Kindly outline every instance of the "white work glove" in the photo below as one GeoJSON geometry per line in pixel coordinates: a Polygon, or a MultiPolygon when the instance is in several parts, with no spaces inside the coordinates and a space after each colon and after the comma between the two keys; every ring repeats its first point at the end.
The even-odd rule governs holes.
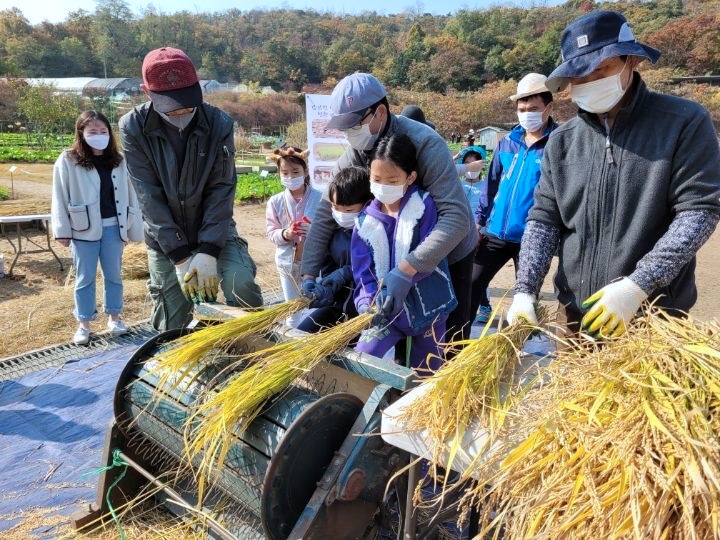
{"type": "MultiPolygon", "coordinates": [[[[191,261],[191,257],[189,257],[182,262],[175,265],[175,274],[181,289],[188,301],[192,302],[194,300],[188,294],[186,289],[185,276],[189,268],[191,261]]],[[[197,285],[197,281],[195,278],[195,286],[197,285]]]]}
{"type": "Polygon", "coordinates": [[[519,292],[514,295],[513,300],[506,317],[507,321],[510,325],[520,322],[521,318],[526,320],[529,323],[536,325],[538,324],[535,305],[537,300],[536,296],[531,294],[519,292]]]}
{"type": "Polygon", "coordinates": [[[190,264],[184,277],[186,293],[196,304],[204,301],[211,302],[216,302],[219,285],[217,271],[217,259],[210,255],[203,253],[197,253],[191,260],[190,264]]]}
{"type": "Polygon", "coordinates": [[[581,322],[582,327],[590,334],[596,337],[616,337],[624,333],[629,322],[636,314],[641,304],[649,296],[629,278],[625,277],[619,281],[609,284],[595,293],[583,302],[582,308],[588,310],[581,322]]]}

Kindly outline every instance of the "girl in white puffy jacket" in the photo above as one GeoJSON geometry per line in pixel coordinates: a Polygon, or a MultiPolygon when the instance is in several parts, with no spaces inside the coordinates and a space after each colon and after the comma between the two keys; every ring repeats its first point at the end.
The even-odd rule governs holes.
{"type": "Polygon", "coordinates": [[[76,274],[74,315],[80,324],[73,338],[74,344],[83,345],[90,341],[90,322],[97,316],[96,297],[96,276],[98,261],[102,269],[104,288],[104,312],[109,315],[107,326],[111,334],[120,335],[128,331],[121,317],[123,306],[123,287],[121,273],[123,247],[129,241],[140,241],[143,237],[143,227],[137,198],[128,177],[124,159],[117,148],[109,121],[102,113],[91,110],[80,113],[75,126],[75,140],[72,147],[62,152],[54,164],[51,218],[53,234],[56,240],[65,247],[71,246],[76,274]]]}
{"type": "Polygon", "coordinates": [[[315,215],[315,211],[322,194],[311,186],[307,161],[308,151],[290,147],[276,149],[271,157],[277,165],[281,183],[284,189],[270,198],[266,206],[266,233],[268,238],[275,246],[275,260],[280,279],[284,300],[290,300],[299,297],[300,271],[300,264],[304,239],[309,231],[310,225],[315,215]]]}

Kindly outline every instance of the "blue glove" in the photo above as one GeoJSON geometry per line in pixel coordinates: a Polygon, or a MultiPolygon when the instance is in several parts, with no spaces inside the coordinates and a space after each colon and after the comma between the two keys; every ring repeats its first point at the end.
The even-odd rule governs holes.
{"type": "Polygon", "coordinates": [[[311,299],[316,296],[316,289],[317,285],[315,279],[311,279],[303,279],[301,286],[301,294],[306,297],[311,299]]]}
{"type": "Polygon", "coordinates": [[[349,266],[343,266],[330,273],[321,280],[320,284],[331,289],[333,294],[337,294],[352,278],[349,266]]]}
{"type": "Polygon", "coordinates": [[[317,308],[326,307],[332,305],[334,300],[334,295],[333,291],[330,287],[319,284],[314,289],[314,298],[311,303],[309,307],[313,308],[317,308]]]}
{"type": "Polygon", "coordinates": [[[405,300],[412,286],[412,278],[396,267],[391,270],[385,277],[383,281],[383,286],[380,293],[381,303],[381,310],[387,319],[393,319],[402,309],[405,300]]]}
{"type": "MultiPolygon", "coordinates": [[[[378,306],[377,310],[372,312],[374,317],[371,320],[371,326],[387,326],[387,320],[382,312],[380,311],[378,306]]],[[[357,307],[358,314],[360,315],[371,312],[370,305],[368,304],[362,304],[357,307]]]]}

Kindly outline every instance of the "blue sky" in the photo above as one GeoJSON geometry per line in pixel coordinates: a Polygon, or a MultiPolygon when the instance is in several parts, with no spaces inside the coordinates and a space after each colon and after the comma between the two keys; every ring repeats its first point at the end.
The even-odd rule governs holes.
{"type": "MultiPolygon", "coordinates": [[[[207,3],[196,0],[125,0],[135,14],[139,14],[149,5],[153,5],[158,11],[168,14],[184,10],[192,12],[219,12],[234,8],[244,11],[254,9],[263,9],[270,10],[279,8],[312,9],[321,12],[327,11],[339,14],[355,14],[365,11],[375,11],[380,14],[391,14],[411,11],[436,14],[454,13],[461,9],[483,9],[497,5],[525,7],[559,5],[564,0],[436,0],[428,1],[398,0],[363,0],[359,1],[335,0],[294,0],[290,2],[286,0],[217,0],[207,3]]],[[[94,11],[96,4],[91,0],[51,0],[47,2],[40,1],[0,0],[0,10],[17,6],[31,24],[35,25],[45,20],[55,23],[63,21],[68,13],[82,8],[90,12],[94,11]]]]}

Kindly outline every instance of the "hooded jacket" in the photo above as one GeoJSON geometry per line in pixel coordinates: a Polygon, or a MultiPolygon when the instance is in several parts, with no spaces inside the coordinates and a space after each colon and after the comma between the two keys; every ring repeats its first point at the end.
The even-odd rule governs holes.
{"type": "Polygon", "coordinates": [[[199,251],[217,258],[224,246],[230,227],[234,222],[232,218],[236,182],[233,120],[228,115],[215,107],[205,103],[197,107],[195,120],[188,133],[184,163],[178,163],[172,145],[164,133],[161,117],[153,110],[151,102],[146,102],[124,115],[119,122],[121,138],[127,161],[127,167],[138,197],[145,221],[145,239],[148,246],[163,253],[176,263],[199,251]]]}
{"type": "MultiPolygon", "coordinates": [[[[397,219],[382,212],[379,201],[374,200],[359,214],[351,243],[351,254],[355,285],[355,306],[371,305],[378,293],[383,278],[392,269],[431,232],[436,224],[436,208],[430,196],[412,184],[403,196],[397,219]]],[[[412,278],[413,285],[404,303],[404,313],[412,328],[417,330],[430,327],[436,318],[445,317],[456,307],[457,302],[449,275],[447,259],[443,259],[431,272],[417,273],[412,278]]]]}
{"type": "Polygon", "coordinates": [[[551,117],[541,139],[527,147],[524,140],[525,131],[520,125],[516,125],[509,134],[501,139],[493,155],[486,179],[481,185],[480,203],[476,211],[476,222],[484,229],[486,233],[506,241],[519,243],[522,238],[528,213],[533,203],[533,193],[540,178],[543,153],[549,136],[559,126],[551,117]]]}

